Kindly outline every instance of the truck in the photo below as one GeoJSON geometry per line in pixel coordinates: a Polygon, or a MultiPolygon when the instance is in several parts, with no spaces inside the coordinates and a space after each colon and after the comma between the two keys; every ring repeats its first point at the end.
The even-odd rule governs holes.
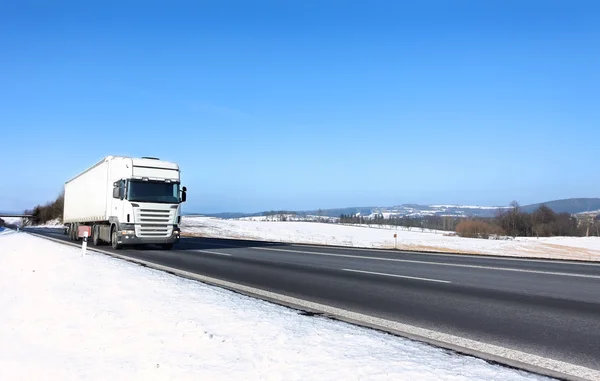
{"type": "Polygon", "coordinates": [[[142,157],[108,156],[64,183],[64,199],[63,220],[66,233],[71,241],[78,241],[87,235],[94,246],[109,244],[116,250],[131,245],[159,245],[162,249],[169,250],[180,240],[181,206],[186,200],[187,187],[182,187],[180,181],[180,170],[178,164],[153,157],[142,157]]]}

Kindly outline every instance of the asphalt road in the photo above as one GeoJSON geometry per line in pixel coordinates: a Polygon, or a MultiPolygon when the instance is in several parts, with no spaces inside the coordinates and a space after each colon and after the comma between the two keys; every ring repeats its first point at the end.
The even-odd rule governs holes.
{"type": "MultiPolygon", "coordinates": [[[[600,370],[600,264],[498,258],[350,249],[200,238],[184,238],[171,252],[148,248],[118,250],[121,254],[196,273],[311,301],[505,347],[594,369],[600,370]]],[[[39,233],[67,240],[60,230],[34,229],[39,233]]],[[[103,250],[114,251],[108,246],[102,246],[103,250]]]]}

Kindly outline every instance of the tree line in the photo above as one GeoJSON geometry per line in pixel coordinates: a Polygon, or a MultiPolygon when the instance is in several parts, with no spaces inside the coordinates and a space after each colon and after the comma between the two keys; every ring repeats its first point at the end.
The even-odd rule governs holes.
{"type": "Polygon", "coordinates": [[[400,227],[409,230],[416,228],[430,229],[448,231],[454,231],[455,227],[461,220],[461,218],[452,216],[390,216],[389,218],[385,218],[381,215],[377,215],[372,218],[347,214],[342,214],[340,217],[340,223],[349,224],[382,225],[388,225],[400,227]]]}
{"type": "Polygon", "coordinates": [[[412,216],[392,216],[386,219],[381,215],[377,215],[372,218],[361,216],[342,214],[340,218],[340,223],[351,224],[387,225],[403,227],[409,230],[413,228],[432,229],[444,231],[453,231],[462,237],[487,238],[494,236],[533,237],[568,236],[600,236],[600,215],[574,216],[568,213],[557,213],[545,205],[542,205],[532,212],[523,211],[517,202],[513,201],[508,209],[499,209],[494,217],[412,216]]]}
{"type": "Polygon", "coordinates": [[[498,212],[495,219],[496,224],[501,228],[504,233],[510,236],[538,237],[559,236],[584,236],[587,232],[587,225],[568,213],[557,213],[545,205],[542,205],[531,213],[523,212],[518,203],[513,201],[510,209],[498,212]]]}
{"type": "Polygon", "coordinates": [[[53,201],[47,203],[43,205],[36,205],[33,209],[24,211],[24,214],[31,215],[33,216],[29,219],[29,223],[33,225],[37,225],[44,224],[49,221],[56,219],[62,220],[63,216],[64,202],[64,192],[61,192],[57,198],[53,201]]]}

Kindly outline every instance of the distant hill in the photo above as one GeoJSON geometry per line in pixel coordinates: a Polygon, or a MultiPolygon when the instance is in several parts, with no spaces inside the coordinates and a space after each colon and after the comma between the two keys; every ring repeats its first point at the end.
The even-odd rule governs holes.
{"type": "MultiPolygon", "coordinates": [[[[365,216],[380,214],[387,218],[390,216],[406,216],[413,217],[436,216],[471,217],[494,217],[499,210],[510,208],[507,206],[488,206],[437,204],[430,205],[408,204],[386,207],[353,207],[326,209],[296,211],[295,213],[300,216],[311,216],[338,217],[343,214],[348,215],[354,215],[359,214],[365,216]]],[[[521,206],[522,211],[531,212],[543,204],[554,210],[556,213],[565,213],[576,214],[589,211],[600,210],[600,198],[572,198],[574,199],[557,200],[541,203],[521,206]]],[[[262,216],[274,213],[273,212],[266,212],[248,213],[239,213],[233,212],[206,214],[201,215],[226,219],[262,216]]]]}
{"type": "Polygon", "coordinates": [[[299,215],[309,215],[329,217],[338,217],[343,214],[349,215],[354,214],[367,215],[371,214],[375,207],[348,207],[344,208],[327,209],[307,210],[298,212],[299,215]]]}
{"type": "Polygon", "coordinates": [[[247,217],[262,216],[263,212],[247,214],[249,213],[227,212],[223,212],[221,213],[184,213],[184,215],[200,215],[208,217],[214,217],[224,219],[230,219],[247,217]]]}
{"type": "Polygon", "coordinates": [[[528,205],[522,207],[522,210],[526,212],[531,212],[533,211],[543,204],[550,208],[557,213],[563,213],[576,214],[591,211],[600,210],[600,198],[572,198],[570,199],[556,200],[543,203],[528,205]]]}

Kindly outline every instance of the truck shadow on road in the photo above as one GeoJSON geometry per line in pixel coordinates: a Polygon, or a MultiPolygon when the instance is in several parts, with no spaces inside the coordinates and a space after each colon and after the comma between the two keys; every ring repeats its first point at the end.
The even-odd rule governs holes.
{"type": "MultiPolygon", "coordinates": [[[[209,250],[213,250],[237,248],[266,247],[287,247],[292,245],[290,243],[244,240],[210,238],[188,237],[182,237],[180,241],[173,246],[172,250],[177,251],[209,250]]],[[[124,247],[125,250],[143,251],[152,251],[161,250],[160,245],[150,244],[144,244],[124,247]]],[[[109,245],[104,245],[100,247],[108,246],[109,245]]]]}
{"type": "Polygon", "coordinates": [[[289,246],[292,244],[279,242],[272,242],[248,240],[226,239],[196,237],[182,237],[179,243],[174,246],[174,250],[200,250],[198,249],[213,250],[235,248],[264,247],[282,247],[289,246]]]}

